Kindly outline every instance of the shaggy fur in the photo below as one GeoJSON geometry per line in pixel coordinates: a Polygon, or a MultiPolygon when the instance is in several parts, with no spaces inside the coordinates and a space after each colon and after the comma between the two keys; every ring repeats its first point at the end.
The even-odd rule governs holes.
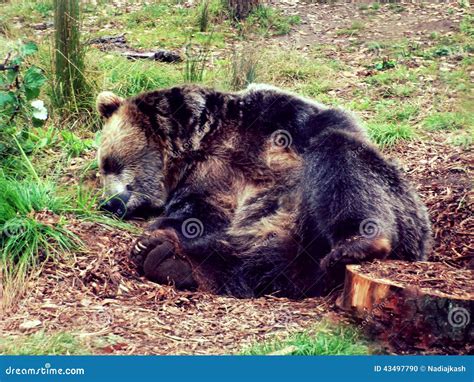
{"type": "Polygon", "coordinates": [[[185,86],[145,93],[126,101],[108,92],[100,93],[97,102],[99,111],[105,120],[99,160],[102,179],[110,199],[105,208],[126,217],[161,213],[148,232],[135,244],[131,255],[141,273],[153,281],[174,284],[179,288],[200,289],[242,297],[273,294],[297,298],[327,293],[343,279],[344,265],[388,257],[413,261],[426,259],[430,244],[430,226],[426,209],[396,167],[383,158],[351,116],[342,110],[330,108],[272,87],[254,85],[240,93],[224,93],[196,86],[185,86]]]}

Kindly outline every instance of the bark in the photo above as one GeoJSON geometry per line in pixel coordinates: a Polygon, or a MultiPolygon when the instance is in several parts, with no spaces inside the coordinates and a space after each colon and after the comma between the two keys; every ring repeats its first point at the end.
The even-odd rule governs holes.
{"type": "Polygon", "coordinates": [[[240,20],[246,18],[250,13],[254,9],[261,4],[261,0],[228,0],[228,7],[231,12],[232,16],[236,19],[240,20]]]}
{"type": "Polygon", "coordinates": [[[78,96],[85,92],[86,84],[84,76],[84,56],[80,41],[79,0],[55,0],[54,4],[55,10],[54,24],[55,28],[55,77],[54,98],[55,102],[59,107],[71,103],[78,105],[78,96]]]}

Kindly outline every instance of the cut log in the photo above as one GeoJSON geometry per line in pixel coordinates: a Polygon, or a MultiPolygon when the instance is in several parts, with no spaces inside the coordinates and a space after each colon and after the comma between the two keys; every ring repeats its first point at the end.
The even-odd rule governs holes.
{"type": "Polygon", "coordinates": [[[395,350],[411,347],[422,350],[428,350],[435,347],[458,349],[462,348],[468,351],[474,350],[474,328],[472,323],[474,308],[474,293],[473,272],[468,269],[460,269],[441,263],[419,262],[414,263],[398,261],[377,261],[377,262],[358,265],[347,265],[343,292],[338,301],[338,305],[343,309],[353,314],[360,322],[360,328],[386,342],[395,350]]]}

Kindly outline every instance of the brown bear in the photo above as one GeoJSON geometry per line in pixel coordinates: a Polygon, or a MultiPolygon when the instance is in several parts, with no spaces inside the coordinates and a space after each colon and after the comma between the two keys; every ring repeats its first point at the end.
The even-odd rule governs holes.
{"type": "Polygon", "coordinates": [[[172,284],[181,289],[199,289],[241,297],[250,297],[268,294],[299,298],[327,293],[342,281],[345,264],[393,257],[413,261],[426,259],[431,240],[430,225],[426,209],[405,179],[399,169],[384,158],[355,120],[345,111],[328,107],[270,86],[254,85],[239,93],[228,93],[191,85],[144,93],[126,100],[108,92],[101,93],[97,100],[98,111],[105,120],[98,157],[101,177],[108,197],[103,208],[126,217],[161,215],[131,249],[131,257],[140,272],[153,281],[172,284]]]}

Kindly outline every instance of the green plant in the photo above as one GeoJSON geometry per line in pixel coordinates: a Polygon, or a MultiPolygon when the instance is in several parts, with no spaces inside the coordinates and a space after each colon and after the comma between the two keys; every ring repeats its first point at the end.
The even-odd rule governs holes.
{"type": "Polygon", "coordinates": [[[81,155],[86,151],[91,149],[95,146],[94,140],[90,139],[82,139],[76,135],[71,131],[63,130],[65,131],[61,131],[61,135],[62,139],[61,145],[66,152],[68,157],[77,157],[81,155]]]}
{"type": "Polygon", "coordinates": [[[37,265],[46,258],[59,252],[70,250],[79,246],[79,241],[65,226],[65,219],[58,214],[69,210],[69,197],[58,195],[55,184],[37,179],[33,180],[17,180],[7,177],[0,173],[0,241],[1,255],[0,259],[6,280],[24,277],[32,267],[37,265]]]}
{"type": "Polygon", "coordinates": [[[256,49],[250,46],[245,46],[239,50],[235,49],[231,57],[229,83],[231,89],[235,90],[239,90],[256,81],[257,75],[257,70],[259,59],[256,49]]]}
{"type": "Polygon", "coordinates": [[[54,9],[52,1],[36,1],[34,5],[34,10],[39,13],[44,17],[49,15],[53,10],[54,9]]]}
{"type": "Polygon", "coordinates": [[[361,31],[366,28],[365,27],[362,21],[358,20],[354,21],[353,21],[350,27],[337,30],[335,35],[342,36],[347,36],[351,37],[355,35],[358,35],[360,31],[361,31]]]}
{"type": "Polygon", "coordinates": [[[210,0],[202,0],[199,6],[197,11],[198,13],[197,17],[199,29],[202,32],[206,32],[208,29],[210,17],[210,3],[209,5],[210,0]]]}
{"type": "Polygon", "coordinates": [[[420,111],[418,106],[414,104],[410,103],[401,103],[397,101],[388,100],[380,102],[376,105],[377,121],[384,123],[406,122],[411,121],[417,117],[420,111]]]}
{"type": "Polygon", "coordinates": [[[414,84],[418,83],[418,78],[415,72],[410,70],[406,67],[401,65],[397,65],[394,69],[385,71],[378,72],[370,77],[367,77],[366,82],[372,85],[389,85],[410,83],[414,84]]]}
{"type": "Polygon", "coordinates": [[[42,331],[30,335],[0,338],[0,354],[3,355],[82,355],[87,354],[91,351],[86,346],[82,344],[78,338],[68,333],[61,333],[47,334],[42,331]]]}
{"type": "Polygon", "coordinates": [[[367,125],[370,138],[375,142],[382,147],[391,146],[402,140],[409,140],[414,137],[414,133],[412,129],[409,124],[403,123],[382,123],[374,122],[367,125]]]}
{"type": "Polygon", "coordinates": [[[371,4],[370,8],[375,11],[379,10],[380,8],[380,3],[376,2],[375,2],[371,4]]]}
{"type": "Polygon", "coordinates": [[[384,42],[373,41],[367,43],[367,49],[372,52],[378,52],[382,50],[383,49],[387,48],[387,44],[383,43],[384,42]]]}
{"type": "Polygon", "coordinates": [[[423,121],[423,125],[426,129],[431,130],[454,130],[469,126],[473,126],[473,122],[474,118],[469,115],[461,113],[447,112],[442,113],[435,113],[430,115],[423,121]]]}
{"type": "Polygon", "coordinates": [[[474,140],[474,133],[470,133],[472,134],[464,134],[456,135],[450,138],[450,143],[456,146],[460,146],[465,149],[469,149],[473,144],[474,140]]]}
{"type": "Polygon", "coordinates": [[[128,27],[132,28],[137,26],[142,25],[148,28],[156,27],[158,23],[163,16],[167,14],[169,7],[167,4],[163,4],[151,3],[152,4],[147,4],[141,7],[137,11],[130,13],[127,19],[128,27]]]}
{"type": "MultiPolygon", "coordinates": [[[[35,43],[29,42],[17,47],[14,52],[10,53],[4,63],[0,67],[0,125],[5,126],[11,123],[15,117],[21,115],[28,120],[35,119],[35,109],[30,103],[39,96],[42,87],[47,79],[39,67],[32,65],[27,61],[30,56],[36,53],[38,49],[35,43]]],[[[43,116],[37,115],[39,121],[44,120],[43,116]]]]}
{"type": "Polygon", "coordinates": [[[389,5],[389,9],[393,11],[393,12],[400,13],[404,12],[406,9],[403,5],[395,3],[390,3],[389,5]]]}
{"type": "Polygon", "coordinates": [[[98,64],[97,71],[104,73],[104,88],[109,89],[125,97],[132,96],[144,91],[168,87],[178,84],[182,81],[182,75],[181,68],[164,63],[151,62],[142,60],[131,62],[125,58],[120,56],[110,56],[104,60],[99,60],[100,55],[94,54],[87,58],[91,65],[94,63],[98,64]]]}
{"type": "Polygon", "coordinates": [[[7,19],[2,17],[0,17],[0,36],[9,36],[11,32],[11,28],[9,23],[7,19]]]}
{"type": "Polygon", "coordinates": [[[436,57],[448,56],[449,55],[452,53],[451,48],[446,46],[442,46],[437,48],[433,51],[433,56],[436,57]]]}
{"type": "Polygon", "coordinates": [[[26,153],[30,153],[36,150],[40,150],[49,147],[54,146],[58,141],[58,129],[53,126],[48,126],[50,127],[34,128],[30,129],[26,138],[22,143],[22,147],[26,153]]]}
{"type": "Polygon", "coordinates": [[[373,67],[377,70],[382,71],[394,68],[396,66],[396,62],[392,60],[386,59],[385,59],[381,62],[376,63],[373,67]]]}
{"type": "Polygon", "coordinates": [[[200,46],[193,44],[190,42],[186,45],[185,52],[186,58],[185,63],[184,74],[184,78],[185,82],[202,82],[206,66],[210,53],[210,44],[212,40],[212,34],[210,34],[208,40],[204,46],[200,46]]]}
{"type": "Polygon", "coordinates": [[[292,26],[297,25],[302,21],[298,15],[287,16],[283,15],[280,11],[270,7],[269,6],[259,5],[250,14],[245,22],[251,25],[256,25],[258,29],[262,34],[270,36],[273,35],[281,35],[288,34],[291,30],[292,26]]]}
{"type": "Polygon", "coordinates": [[[470,13],[472,14],[467,14],[463,19],[460,24],[460,28],[461,32],[469,36],[474,36],[474,14],[470,13]]]}
{"type": "Polygon", "coordinates": [[[243,355],[263,355],[282,352],[282,350],[284,355],[358,355],[369,354],[372,352],[367,343],[356,328],[346,325],[339,325],[323,322],[309,330],[304,332],[289,334],[282,338],[277,338],[261,343],[255,344],[243,351],[243,355]]]}

